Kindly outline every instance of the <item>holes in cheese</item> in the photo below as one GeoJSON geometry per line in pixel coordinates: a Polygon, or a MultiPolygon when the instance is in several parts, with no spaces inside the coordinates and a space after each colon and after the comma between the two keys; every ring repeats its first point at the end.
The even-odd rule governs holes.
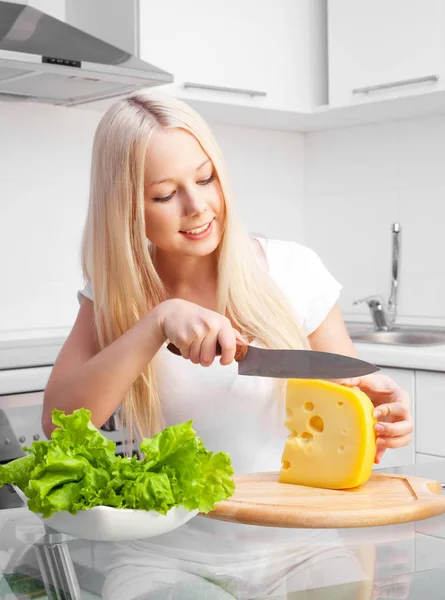
{"type": "Polygon", "coordinates": [[[324,424],[322,419],[317,414],[310,419],[309,424],[310,428],[320,433],[322,432],[324,428],[324,424]]]}
{"type": "Polygon", "coordinates": [[[299,438],[300,445],[304,445],[313,441],[313,436],[311,433],[304,431],[299,438]]]}
{"type": "Polygon", "coordinates": [[[286,396],[286,427],[292,432],[286,441],[282,456],[282,467],[279,480],[284,483],[290,483],[322,488],[337,489],[353,488],[366,482],[370,477],[375,458],[376,448],[374,426],[376,421],[373,415],[374,408],[369,397],[357,388],[349,388],[329,381],[297,379],[288,381],[286,396]]]}

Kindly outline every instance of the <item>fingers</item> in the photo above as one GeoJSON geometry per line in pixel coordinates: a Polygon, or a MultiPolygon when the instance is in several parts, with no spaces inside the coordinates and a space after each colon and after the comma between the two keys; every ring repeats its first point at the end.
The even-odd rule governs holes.
{"type": "Polygon", "coordinates": [[[361,382],[361,378],[357,377],[356,378],[352,378],[339,380],[339,383],[348,387],[355,387],[359,386],[360,382],[361,382]]]}
{"type": "Polygon", "coordinates": [[[242,337],[240,333],[237,329],[233,329],[234,332],[236,337],[236,340],[240,343],[244,345],[248,345],[249,343],[247,340],[242,337]]]}
{"type": "Polygon", "coordinates": [[[189,358],[192,363],[207,367],[213,364],[217,351],[217,342],[221,347],[221,356],[220,363],[223,365],[228,365],[232,363],[235,356],[237,339],[241,342],[245,343],[241,335],[237,331],[233,329],[229,321],[223,320],[219,322],[201,328],[199,327],[195,328],[194,337],[191,342],[187,339],[180,347],[181,353],[184,358],[189,358]]]}
{"type": "Polygon", "coordinates": [[[170,299],[160,304],[163,310],[159,309],[159,325],[163,334],[172,344],[178,348],[182,356],[195,364],[200,364],[204,366],[210,366],[213,362],[216,355],[217,344],[221,345],[221,357],[220,364],[229,365],[235,358],[237,342],[243,345],[248,345],[247,341],[243,339],[239,331],[235,330],[227,317],[190,302],[179,299],[170,299]]]}
{"type": "Polygon", "coordinates": [[[411,434],[413,430],[413,424],[408,406],[403,401],[380,405],[374,412],[374,416],[380,420],[375,426],[375,431],[377,435],[376,441],[378,448],[389,448],[393,449],[403,447],[409,444],[411,440],[411,434]]]}
{"type": "Polygon", "coordinates": [[[383,404],[379,405],[374,411],[374,417],[380,420],[386,419],[390,417],[395,420],[405,420],[410,419],[410,414],[409,407],[403,402],[390,402],[392,403],[383,404]]]}
{"type": "Polygon", "coordinates": [[[386,450],[386,447],[385,447],[379,446],[381,447],[378,447],[376,452],[375,463],[378,464],[380,463],[383,456],[386,450]]]}
{"type": "Polygon", "coordinates": [[[380,422],[375,425],[375,429],[376,433],[380,436],[389,437],[395,437],[407,435],[411,434],[413,430],[413,425],[411,420],[405,420],[392,423],[380,423],[380,422]]]}
{"type": "Polygon", "coordinates": [[[341,380],[340,383],[348,387],[358,387],[371,398],[374,405],[377,406],[386,402],[400,402],[409,406],[410,404],[410,397],[408,393],[397,385],[394,381],[384,374],[373,374],[362,377],[352,378],[341,380]]]}
{"type": "Polygon", "coordinates": [[[402,436],[391,438],[393,437],[379,438],[377,440],[377,445],[381,447],[389,448],[393,449],[400,448],[406,446],[410,443],[411,439],[411,435],[410,434],[402,436]]]}
{"type": "Polygon", "coordinates": [[[236,345],[237,337],[234,329],[231,326],[221,329],[218,335],[218,340],[220,344],[221,348],[221,352],[220,365],[228,365],[232,363],[234,359],[236,351],[236,345]]]}
{"type": "MultiPolygon", "coordinates": [[[[204,336],[206,334],[197,335],[193,340],[188,349],[189,358],[192,363],[197,364],[201,364],[202,348],[204,341],[210,336],[204,336]]],[[[211,360],[213,361],[213,357],[211,360]]],[[[208,356],[208,351],[207,354],[208,356]]],[[[183,355],[185,358],[184,354],[183,355]]]]}

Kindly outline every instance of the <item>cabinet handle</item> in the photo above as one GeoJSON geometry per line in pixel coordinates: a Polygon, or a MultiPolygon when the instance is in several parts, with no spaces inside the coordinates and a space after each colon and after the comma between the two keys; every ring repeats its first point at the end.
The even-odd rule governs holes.
{"type": "Polygon", "coordinates": [[[184,82],[184,88],[191,88],[200,89],[233,93],[240,94],[244,94],[248,95],[252,97],[257,96],[265,97],[268,94],[264,91],[250,90],[238,88],[234,88],[201,84],[189,82],[184,82]]]}
{"type": "Polygon", "coordinates": [[[352,92],[354,94],[366,94],[370,92],[385,89],[402,86],[409,85],[417,83],[430,82],[428,81],[435,82],[439,80],[439,75],[430,75],[422,77],[391,82],[377,85],[353,89],[352,92]]]}

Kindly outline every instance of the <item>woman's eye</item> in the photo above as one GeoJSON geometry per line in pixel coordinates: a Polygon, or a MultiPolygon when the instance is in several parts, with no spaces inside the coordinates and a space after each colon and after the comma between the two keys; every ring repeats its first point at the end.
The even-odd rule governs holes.
{"type": "Polygon", "coordinates": [[[211,183],[214,179],[214,175],[213,173],[210,177],[204,180],[199,181],[198,184],[201,185],[207,185],[211,183]]]}
{"type": "MultiPolygon", "coordinates": [[[[156,202],[166,202],[170,200],[175,194],[176,193],[175,191],[173,192],[167,196],[161,197],[153,197],[152,200],[156,202]]],[[[209,185],[215,178],[214,174],[212,173],[207,179],[201,180],[196,183],[199,185],[203,185],[201,186],[209,185]]]]}
{"type": "Polygon", "coordinates": [[[166,202],[170,200],[174,195],[175,192],[173,192],[167,196],[163,197],[155,197],[151,199],[156,202],[166,202]]]}

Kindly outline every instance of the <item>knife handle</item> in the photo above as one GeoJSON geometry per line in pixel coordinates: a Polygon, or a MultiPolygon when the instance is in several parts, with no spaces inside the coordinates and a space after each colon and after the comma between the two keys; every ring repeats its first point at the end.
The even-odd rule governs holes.
{"type": "MultiPolygon", "coordinates": [[[[235,361],[240,363],[245,357],[247,353],[249,347],[248,345],[244,345],[236,344],[235,361]]],[[[177,356],[182,356],[180,350],[172,343],[168,343],[167,349],[174,354],[179,355],[177,356]]],[[[218,341],[216,347],[216,356],[221,356],[221,347],[218,341]]]]}

